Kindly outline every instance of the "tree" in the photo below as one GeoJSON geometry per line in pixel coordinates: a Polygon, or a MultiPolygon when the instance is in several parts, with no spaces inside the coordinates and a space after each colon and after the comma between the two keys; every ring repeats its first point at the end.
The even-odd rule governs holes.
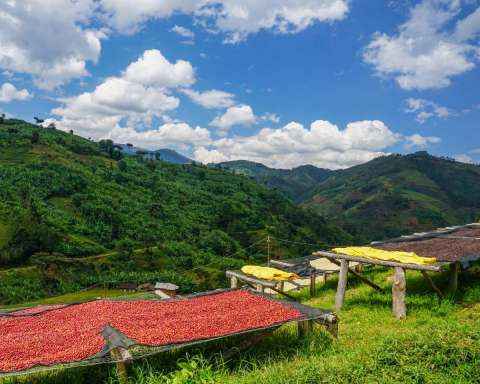
{"type": "Polygon", "coordinates": [[[44,120],[37,117],[34,117],[34,119],[36,123],[36,124],[40,125],[40,124],[44,123],[44,120]]]}
{"type": "Polygon", "coordinates": [[[33,131],[31,138],[31,143],[33,144],[37,144],[39,142],[40,136],[38,132],[37,131],[33,131]]]}
{"type": "Polygon", "coordinates": [[[0,123],[3,123],[5,121],[5,117],[6,117],[5,113],[2,113],[0,116],[0,123]]]}

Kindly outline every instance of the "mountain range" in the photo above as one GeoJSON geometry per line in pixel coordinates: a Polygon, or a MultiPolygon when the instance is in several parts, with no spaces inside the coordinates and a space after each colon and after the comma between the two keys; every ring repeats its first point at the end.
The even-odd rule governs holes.
{"type": "Polygon", "coordinates": [[[245,160],[232,161],[213,164],[209,166],[233,170],[235,173],[242,174],[283,193],[294,201],[298,203],[302,202],[308,199],[319,184],[331,176],[335,174],[335,171],[319,168],[312,165],[305,165],[290,169],[276,169],[268,167],[262,164],[245,160]]]}
{"type": "Polygon", "coordinates": [[[422,151],[413,154],[383,156],[366,163],[343,170],[330,171],[312,166],[304,166],[288,170],[271,169],[260,164],[246,161],[238,161],[222,163],[218,165],[249,176],[262,183],[280,191],[297,203],[330,219],[354,236],[357,242],[367,242],[447,225],[459,224],[480,219],[480,166],[458,162],[452,159],[436,157],[422,151]]]}
{"type": "Polygon", "coordinates": [[[160,160],[171,163],[176,164],[190,164],[194,161],[174,150],[166,148],[155,150],[149,150],[137,147],[130,144],[114,144],[120,149],[123,154],[133,156],[138,155],[142,155],[144,158],[154,160],[160,160]]]}

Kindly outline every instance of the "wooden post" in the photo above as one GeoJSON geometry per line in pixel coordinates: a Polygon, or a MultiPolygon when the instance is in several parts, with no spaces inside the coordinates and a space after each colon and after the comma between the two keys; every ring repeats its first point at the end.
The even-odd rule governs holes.
{"type": "Polygon", "coordinates": [[[118,380],[120,384],[129,384],[128,373],[128,366],[132,360],[132,357],[129,351],[125,348],[117,347],[110,352],[112,358],[116,363],[116,367],[118,380]]]}
{"type": "Polygon", "coordinates": [[[392,288],[392,305],[393,315],[398,319],[402,320],[406,318],[406,306],[405,302],[406,290],[406,274],[404,269],[400,267],[394,267],[393,281],[392,288]]]}
{"type": "Polygon", "coordinates": [[[300,321],[297,323],[298,335],[299,337],[303,337],[313,330],[313,321],[311,320],[302,320],[304,321],[300,321]]]}
{"type": "Polygon", "coordinates": [[[279,291],[284,292],[284,281],[280,281],[279,284],[279,288],[278,286],[279,291]]]}
{"type": "Polygon", "coordinates": [[[262,284],[258,283],[257,285],[256,283],[256,290],[259,292],[264,293],[264,286],[262,284]]]}
{"type": "Polygon", "coordinates": [[[450,263],[449,278],[449,289],[450,293],[454,294],[456,292],[458,285],[458,284],[459,263],[455,262],[451,264],[450,263]]]}
{"type": "Polygon", "coordinates": [[[310,296],[314,296],[315,294],[316,276],[316,272],[314,271],[313,270],[310,276],[310,296]]]}
{"type": "Polygon", "coordinates": [[[439,297],[443,297],[443,295],[441,291],[435,284],[431,278],[426,271],[421,271],[422,274],[429,285],[436,293],[439,297]]]}
{"type": "Polygon", "coordinates": [[[235,276],[231,276],[230,279],[230,284],[232,289],[238,288],[238,278],[235,276]]]}
{"type": "Polygon", "coordinates": [[[326,284],[328,278],[328,274],[327,272],[323,272],[322,279],[323,284],[326,284]]]}
{"type": "Polygon", "coordinates": [[[355,271],[359,273],[363,272],[363,264],[361,263],[357,264],[355,267],[355,271]]]}
{"type": "Polygon", "coordinates": [[[336,309],[337,313],[340,312],[344,302],[345,293],[347,285],[349,262],[343,259],[340,262],[340,268],[339,277],[336,295],[335,299],[336,309]]]}

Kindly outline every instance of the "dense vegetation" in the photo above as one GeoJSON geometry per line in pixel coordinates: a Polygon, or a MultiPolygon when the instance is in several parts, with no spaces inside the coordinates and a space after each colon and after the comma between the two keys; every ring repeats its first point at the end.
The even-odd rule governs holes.
{"type": "Polygon", "coordinates": [[[480,166],[462,163],[449,159],[434,157],[423,151],[408,156],[392,155],[378,158],[369,162],[337,173],[319,185],[311,198],[303,205],[333,219],[340,225],[355,236],[357,242],[377,240],[448,225],[469,223],[480,219],[480,166]]]}
{"type": "Polygon", "coordinates": [[[345,242],[349,236],[317,215],[299,208],[277,192],[268,189],[243,176],[219,169],[212,169],[199,165],[177,165],[138,156],[123,156],[118,147],[108,140],[96,143],[67,132],[42,128],[17,120],[5,120],[0,126],[0,263],[0,302],[7,303],[30,300],[49,294],[69,292],[90,284],[107,280],[125,280],[146,281],[163,279],[179,283],[183,290],[212,288],[223,283],[224,269],[248,262],[265,261],[266,245],[262,240],[267,234],[301,244],[274,242],[272,253],[277,257],[298,256],[313,249],[304,242],[319,246],[345,242]]]}
{"type": "Polygon", "coordinates": [[[247,161],[236,161],[221,163],[217,165],[251,177],[257,181],[281,192],[296,202],[331,219],[352,235],[357,243],[372,241],[448,225],[462,224],[478,220],[480,216],[480,167],[476,165],[460,163],[451,159],[434,157],[425,152],[420,152],[405,156],[394,155],[377,158],[367,163],[344,170],[330,171],[310,166],[304,166],[288,170],[272,169],[260,164],[247,161]]]}
{"type": "Polygon", "coordinates": [[[311,165],[306,165],[291,169],[278,169],[270,168],[262,164],[244,160],[219,163],[211,166],[229,169],[237,173],[246,175],[252,178],[258,182],[266,185],[273,189],[280,191],[295,202],[299,203],[310,197],[313,190],[323,181],[336,173],[330,170],[318,168],[311,165]]]}
{"type": "MultiPolygon", "coordinates": [[[[385,288],[387,293],[383,294],[376,291],[352,278],[340,319],[339,337],[336,341],[320,329],[304,340],[296,338],[294,325],[283,327],[248,351],[224,360],[219,355],[238,343],[239,339],[230,339],[171,353],[163,353],[144,360],[136,361],[131,372],[131,382],[142,384],[279,384],[293,383],[300,384],[328,383],[333,384],[386,383],[411,384],[478,384],[480,367],[480,305],[479,269],[471,270],[461,275],[460,290],[455,298],[445,298],[441,300],[430,290],[419,272],[408,272],[408,319],[400,322],[391,316],[390,277],[391,272],[380,268],[366,269],[366,275],[385,288]]],[[[47,383],[52,384],[83,383],[88,384],[117,383],[114,367],[94,366],[63,371],[56,371],[5,380],[5,384],[47,383]]],[[[326,308],[333,308],[337,278],[333,278],[324,285],[319,285],[316,296],[312,299],[304,292],[298,295],[305,304],[326,308]]],[[[449,278],[444,274],[434,276],[435,281],[443,290],[449,278]]]]}

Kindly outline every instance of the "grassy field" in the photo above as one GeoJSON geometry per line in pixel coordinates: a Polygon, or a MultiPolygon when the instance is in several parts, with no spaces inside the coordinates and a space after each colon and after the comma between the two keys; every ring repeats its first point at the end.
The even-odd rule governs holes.
{"type": "Polygon", "coordinates": [[[140,294],[133,292],[129,292],[121,290],[97,289],[93,289],[53,297],[31,301],[22,304],[0,305],[0,310],[10,310],[20,308],[28,308],[43,305],[66,304],[89,301],[101,298],[118,298],[135,296],[140,294]]]}
{"type": "MultiPolygon", "coordinates": [[[[148,384],[169,384],[224,383],[228,384],[333,383],[480,383],[480,268],[461,275],[460,284],[461,289],[455,297],[439,300],[428,288],[420,274],[413,272],[408,272],[408,292],[407,296],[408,316],[407,321],[397,321],[391,317],[390,294],[381,294],[352,279],[350,288],[347,292],[345,307],[340,316],[339,338],[335,340],[319,328],[307,338],[300,340],[295,336],[295,326],[285,326],[250,350],[224,361],[218,351],[226,350],[235,344],[235,340],[213,343],[156,356],[136,362],[131,369],[131,383],[148,384]]],[[[21,383],[116,383],[115,368],[107,366],[95,366],[46,373],[5,380],[4,384],[21,383]]],[[[298,294],[304,304],[333,309],[336,279],[332,278],[326,285],[318,287],[317,295],[311,299],[305,291],[298,294]]],[[[376,268],[365,272],[376,282],[387,289],[391,288],[390,271],[376,268]]],[[[434,280],[443,288],[447,280],[446,275],[437,275],[434,280]]]]}

